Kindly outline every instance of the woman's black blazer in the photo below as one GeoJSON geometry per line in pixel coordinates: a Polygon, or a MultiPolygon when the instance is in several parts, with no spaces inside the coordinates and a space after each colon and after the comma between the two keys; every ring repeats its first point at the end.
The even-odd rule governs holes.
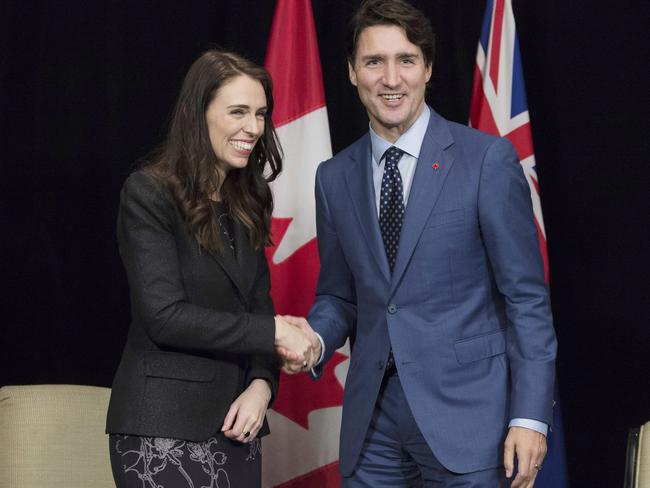
{"type": "MultiPolygon", "coordinates": [[[[269,295],[270,285],[269,272],[263,250],[254,250],[249,244],[244,228],[234,221],[235,254],[229,249],[219,252],[208,252],[188,233],[176,205],[164,187],[150,176],[138,170],[127,179],[122,189],[117,229],[119,248],[130,286],[132,318],[127,340],[113,384],[107,419],[107,432],[202,441],[217,433],[232,402],[255,377],[270,381],[273,397],[277,393],[279,372],[274,359],[274,309],[269,295]]],[[[259,436],[269,433],[266,420],[259,436]]]]}

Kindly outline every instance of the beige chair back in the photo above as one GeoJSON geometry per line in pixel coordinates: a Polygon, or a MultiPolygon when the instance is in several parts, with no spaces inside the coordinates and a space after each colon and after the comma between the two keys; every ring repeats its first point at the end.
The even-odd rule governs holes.
{"type": "Polygon", "coordinates": [[[636,469],[636,483],[635,488],[650,488],[650,422],[646,422],[639,430],[639,434],[636,469]]]}
{"type": "Polygon", "coordinates": [[[104,432],[110,389],[88,386],[66,385],[34,385],[30,386],[7,386],[0,388],[0,487],[13,488],[114,488],[109,458],[108,437],[104,432]]]}
{"type": "Polygon", "coordinates": [[[650,421],[639,427],[630,428],[628,435],[624,481],[623,488],[650,488],[650,421]]]}

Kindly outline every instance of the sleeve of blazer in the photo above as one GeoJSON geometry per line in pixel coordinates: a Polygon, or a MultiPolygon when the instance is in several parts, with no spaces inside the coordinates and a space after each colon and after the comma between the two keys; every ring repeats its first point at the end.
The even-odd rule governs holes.
{"type": "MultiPolygon", "coordinates": [[[[255,283],[253,287],[253,295],[251,303],[251,312],[257,314],[261,314],[269,316],[274,316],[274,309],[270,294],[270,275],[267,261],[263,249],[258,254],[259,258],[258,269],[258,275],[255,283]]],[[[270,383],[272,396],[269,407],[271,407],[277,395],[279,384],[279,371],[280,365],[275,356],[267,355],[256,355],[251,358],[249,367],[246,373],[246,382],[247,386],[254,378],[261,378],[266,380],[270,383]]]]}
{"type": "Polygon", "coordinates": [[[323,180],[323,163],[317,169],[315,194],[316,202],[316,217],[319,257],[321,265],[318,282],[315,301],[309,315],[310,324],[323,340],[325,347],[324,357],[321,365],[328,361],[336,350],[344,344],[347,338],[351,336],[356,326],[356,295],[354,278],[348,264],[340,244],[338,235],[333,225],[323,180]]]}
{"type": "Polygon", "coordinates": [[[556,342],[548,293],[531,202],[530,191],[514,148],[506,139],[499,139],[488,148],[482,165],[479,192],[479,216],[481,231],[499,292],[504,296],[508,322],[507,335],[507,354],[510,362],[512,394],[510,418],[525,418],[538,420],[551,426],[555,368],[556,342]]]}
{"type": "Polygon", "coordinates": [[[130,288],[133,318],[142,324],[152,341],[162,347],[211,352],[224,351],[245,354],[274,354],[274,322],[272,314],[238,313],[229,313],[199,306],[188,302],[182,281],[173,224],[176,210],[175,205],[163,192],[161,186],[150,177],[141,172],[135,172],[127,180],[122,189],[117,231],[120,252],[125,268],[130,288]]]}

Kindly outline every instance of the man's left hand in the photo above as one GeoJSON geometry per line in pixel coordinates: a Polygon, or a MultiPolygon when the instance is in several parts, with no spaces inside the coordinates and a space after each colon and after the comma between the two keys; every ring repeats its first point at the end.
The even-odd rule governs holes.
{"type": "Polygon", "coordinates": [[[534,430],[522,427],[511,427],[505,440],[504,457],[504,464],[506,472],[506,477],[511,478],[514,470],[514,459],[516,454],[518,469],[517,475],[512,483],[511,488],[532,488],[539,470],[541,469],[543,461],[547,451],[547,446],[546,437],[542,434],[534,430]]]}

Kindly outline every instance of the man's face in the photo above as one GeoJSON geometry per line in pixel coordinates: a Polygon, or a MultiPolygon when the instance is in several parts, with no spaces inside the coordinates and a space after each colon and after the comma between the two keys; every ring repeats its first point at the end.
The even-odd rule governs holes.
{"type": "Polygon", "coordinates": [[[351,83],[357,87],[360,99],[367,111],[373,130],[382,137],[391,142],[396,141],[412,124],[423,111],[426,84],[431,77],[431,65],[425,65],[423,54],[420,48],[409,41],[403,29],[393,25],[379,25],[365,28],[359,35],[354,65],[349,64],[349,75],[351,83]]]}

